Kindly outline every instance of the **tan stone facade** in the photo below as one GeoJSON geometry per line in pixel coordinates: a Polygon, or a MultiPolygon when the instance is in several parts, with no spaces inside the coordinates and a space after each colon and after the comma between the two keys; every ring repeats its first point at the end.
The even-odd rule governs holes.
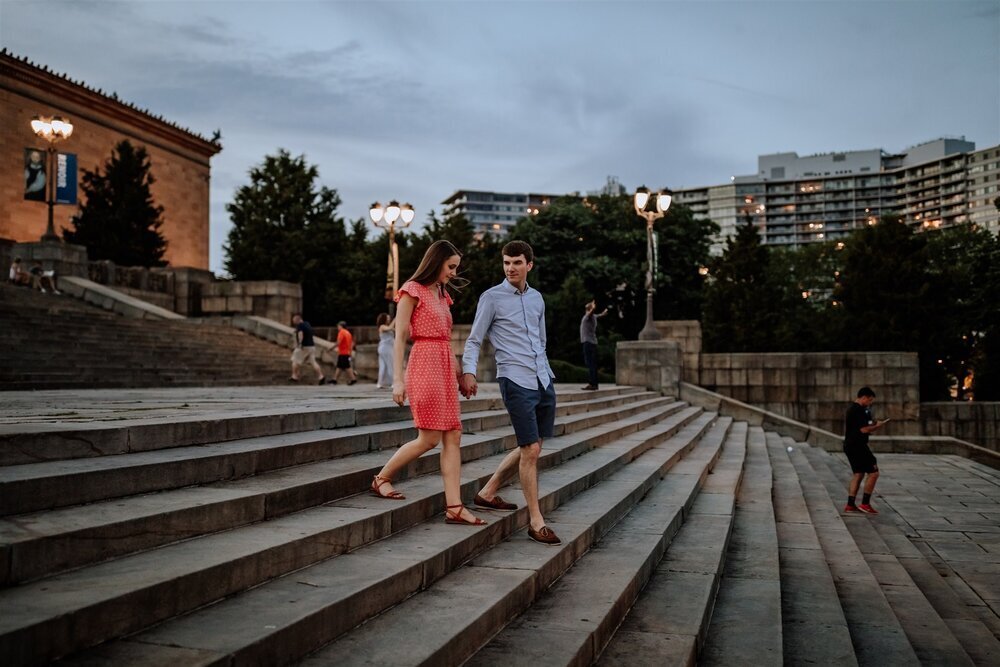
{"type": "MultiPolygon", "coordinates": [[[[75,153],[78,157],[78,180],[82,181],[82,171],[103,168],[114,146],[123,139],[145,147],[150,156],[155,182],[151,189],[155,202],[164,207],[162,232],[167,242],[165,258],[170,265],[207,269],[209,264],[209,199],[210,158],[222,149],[219,145],[143,111],[2,51],[0,55],[0,237],[22,242],[38,240],[47,228],[47,207],[44,203],[23,200],[24,174],[23,150],[29,146],[45,150],[47,143],[32,133],[30,122],[34,116],[61,116],[73,122],[74,131],[70,139],[56,145],[60,152],[75,153]]],[[[56,233],[69,226],[77,207],[58,204],[54,213],[56,233]]],[[[78,198],[82,201],[82,191],[78,188],[78,198]]]]}

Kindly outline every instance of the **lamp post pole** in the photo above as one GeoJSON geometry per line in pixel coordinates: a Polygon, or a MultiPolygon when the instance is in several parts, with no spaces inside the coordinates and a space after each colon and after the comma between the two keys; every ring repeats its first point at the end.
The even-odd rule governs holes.
{"type": "Polygon", "coordinates": [[[387,206],[383,208],[379,202],[375,202],[370,208],[369,213],[375,227],[387,229],[389,242],[386,290],[386,298],[389,302],[389,313],[394,316],[396,308],[395,299],[399,287],[398,266],[398,248],[394,239],[396,224],[398,219],[401,228],[407,228],[414,218],[415,212],[412,206],[408,203],[401,205],[395,200],[391,200],[387,206]]]}
{"type": "Polygon", "coordinates": [[[636,213],[646,221],[647,236],[647,263],[646,282],[647,296],[646,319],[645,325],[639,333],[639,340],[658,340],[662,337],[655,327],[653,312],[653,301],[655,290],[654,282],[656,269],[653,230],[655,220],[662,218],[669,208],[672,198],[668,191],[657,192],[655,198],[655,210],[647,210],[650,200],[654,199],[648,189],[644,187],[639,187],[633,197],[633,202],[636,213]]]}
{"type": "Polygon", "coordinates": [[[74,129],[72,123],[59,117],[53,117],[50,121],[36,116],[31,120],[31,127],[37,136],[48,141],[47,155],[46,194],[48,209],[47,229],[40,239],[44,242],[57,242],[59,238],[54,229],[54,207],[56,195],[56,150],[55,145],[58,141],[68,139],[72,134],[74,129]]]}

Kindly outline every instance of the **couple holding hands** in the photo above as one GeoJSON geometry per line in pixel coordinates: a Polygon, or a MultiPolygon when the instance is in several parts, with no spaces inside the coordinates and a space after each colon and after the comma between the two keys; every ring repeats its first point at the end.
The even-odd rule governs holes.
{"type": "Polygon", "coordinates": [[[526,283],[534,258],[531,246],[521,240],[507,243],[502,250],[505,280],[481,294],[472,327],[464,349],[462,367],[458,369],[451,347],[451,296],[447,288],[457,289],[466,281],[456,276],[462,255],[449,241],[439,240],[430,245],[415,273],[399,290],[393,358],[394,375],[393,400],[401,406],[408,397],[418,436],[400,447],[374,478],[370,491],[385,499],[405,499],[392,485],[393,478],[412,461],[441,443],[440,467],[444,485],[447,523],[481,526],[486,523],[467,509],[461,500],[460,482],[462,425],[457,394],[470,398],[478,393],[476,370],[482,341],[488,336],[494,346],[499,388],[517,438],[518,447],[508,453],[474,500],[475,506],[490,510],[516,511],[517,506],[503,500],[497,493],[516,465],[529,515],[528,537],[545,545],[556,545],[562,541],[546,526],[539,507],[537,465],[543,440],[553,435],[556,401],[554,378],[546,356],[545,305],[542,295],[526,283]],[[406,341],[412,337],[413,343],[404,381],[403,364],[406,341]]]}

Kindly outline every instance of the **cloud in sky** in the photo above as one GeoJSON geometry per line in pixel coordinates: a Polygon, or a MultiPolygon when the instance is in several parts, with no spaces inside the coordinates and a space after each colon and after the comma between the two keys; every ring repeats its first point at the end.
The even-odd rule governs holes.
{"type": "Polygon", "coordinates": [[[997,2],[533,2],[174,2],[49,2],[60,11],[38,12],[37,2],[1,0],[0,45],[205,134],[222,128],[224,151],[212,161],[211,268],[219,271],[229,222],[223,209],[252,166],[282,147],[318,165],[323,183],[340,191],[345,218],[363,217],[371,200],[393,198],[413,202],[420,218],[457,188],[567,192],[597,188],[613,173],[629,186],[693,186],[725,182],[731,175],[755,171],[757,154],[785,151],[808,153],[881,147],[893,151],[944,135],[965,135],[982,147],[1000,143],[1000,17],[997,2]]]}

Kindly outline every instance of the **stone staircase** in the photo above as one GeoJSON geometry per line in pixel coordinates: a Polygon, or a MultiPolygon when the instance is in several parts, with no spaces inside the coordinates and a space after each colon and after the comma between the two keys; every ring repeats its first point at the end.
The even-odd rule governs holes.
{"type": "MultiPolygon", "coordinates": [[[[840,515],[846,471],[841,459],[743,422],[640,389],[610,386],[591,393],[561,387],[555,436],[544,443],[538,488],[544,514],[564,543],[548,548],[526,538],[527,513],[516,484],[501,493],[523,507],[514,513],[478,511],[490,524],[480,528],[446,525],[436,450],[418,459],[398,482],[406,501],[386,501],[362,492],[394,448],[414,435],[407,409],[366,403],[330,414],[328,428],[312,428],[303,414],[279,432],[251,416],[231,418],[224,428],[205,424],[200,438],[172,423],[161,428],[191,435],[171,441],[147,430],[148,445],[107,455],[39,431],[33,461],[0,466],[0,656],[10,665],[43,663],[153,665],[428,665],[899,664],[998,664],[998,624],[988,581],[966,586],[942,555],[914,537],[913,492],[884,477],[879,517],[840,515]]],[[[463,496],[469,501],[516,441],[499,397],[488,393],[463,403],[463,496]]],[[[953,477],[929,482],[943,495],[958,476],[1000,504],[1000,474],[978,464],[952,457],[893,455],[928,463],[926,476],[947,466],[953,477]]],[[[0,461],[22,461],[31,437],[0,439],[0,461]]],[[[113,424],[98,437],[117,438],[113,424]]]]}
{"type": "Polygon", "coordinates": [[[286,382],[290,370],[289,351],[230,327],[201,323],[196,320],[147,320],[126,318],[67,296],[47,294],[3,284],[0,292],[0,390],[90,388],[196,386],[270,385],[286,382]]]}

